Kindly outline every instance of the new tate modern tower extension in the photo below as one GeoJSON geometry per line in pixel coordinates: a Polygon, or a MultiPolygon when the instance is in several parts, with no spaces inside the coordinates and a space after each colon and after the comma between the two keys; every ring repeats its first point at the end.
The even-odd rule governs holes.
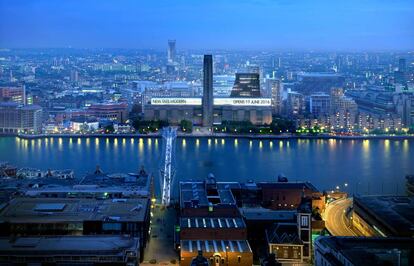
{"type": "Polygon", "coordinates": [[[203,78],[203,94],[202,103],[203,123],[202,123],[204,127],[211,127],[213,123],[213,66],[213,62],[212,55],[204,55],[203,78]]]}

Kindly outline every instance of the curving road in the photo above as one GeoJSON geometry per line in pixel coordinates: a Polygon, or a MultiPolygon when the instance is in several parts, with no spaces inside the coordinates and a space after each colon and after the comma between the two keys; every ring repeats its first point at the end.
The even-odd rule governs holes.
{"type": "Polygon", "coordinates": [[[358,234],[353,231],[346,223],[346,218],[345,214],[347,209],[351,206],[352,202],[352,198],[342,199],[336,200],[328,204],[325,211],[324,216],[325,224],[327,229],[335,236],[358,236],[358,234]]]}

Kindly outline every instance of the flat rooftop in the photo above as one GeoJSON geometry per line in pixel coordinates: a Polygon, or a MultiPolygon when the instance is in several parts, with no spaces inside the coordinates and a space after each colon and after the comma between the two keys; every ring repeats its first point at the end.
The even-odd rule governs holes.
{"type": "Polygon", "coordinates": [[[35,197],[44,194],[63,193],[76,195],[84,193],[97,194],[101,194],[103,195],[107,193],[119,193],[123,195],[123,197],[149,197],[150,193],[149,189],[138,189],[133,187],[117,186],[109,186],[87,185],[60,186],[52,185],[46,185],[40,188],[33,188],[27,189],[23,194],[30,197],[35,197]]]}
{"type": "Polygon", "coordinates": [[[126,236],[49,236],[47,237],[18,237],[13,239],[7,238],[0,238],[0,254],[3,255],[19,255],[17,254],[27,255],[32,252],[38,255],[55,253],[60,252],[62,253],[71,252],[75,253],[96,252],[100,254],[118,254],[123,256],[125,250],[135,251],[139,249],[139,238],[137,238],[126,236]]]}
{"type": "MultiPolygon", "coordinates": [[[[36,196],[42,193],[62,193],[66,192],[71,193],[81,192],[86,193],[114,192],[121,193],[125,196],[141,196],[146,197],[150,195],[150,176],[146,172],[142,173],[115,173],[111,174],[99,173],[89,174],[80,179],[76,178],[67,178],[67,179],[52,177],[30,178],[0,178],[0,190],[16,189],[24,193],[28,196],[36,196]]],[[[34,171],[38,171],[36,168],[34,171]]]]}
{"type": "Polygon", "coordinates": [[[130,173],[114,173],[110,174],[100,173],[95,173],[93,174],[89,174],[82,178],[79,183],[81,185],[87,185],[112,186],[124,186],[134,188],[139,187],[144,188],[148,188],[150,179],[148,174],[144,173],[140,174],[130,173]]]}
{"type": "Polygon", "coordinates": [[[239,209],[242,215],[247,221],[251,220],[272,221],[279,221],[277,222],[286,221],[295,221],[296,219],[297,211],[290,211],[282,210],[284,211],[267,209],[262,207],[254,207],[252,208],[244,207],[239,209]]]}
{"type": "Polygon", "coordinates": [[[256,185],[260,188],[282,189],[308,189],[312,191],[313,192],[319,192],[319,191],[312,183],[308,182],[260,182],[256,185]]]}
{"type": "MultiPolygon", "coordinates": [[[[392,232],[396,235],[409,235],[414,236],[414,197],[402,196],[358,196],[354,198],[354,203],[362,208],[366,212],[373,216],[392,232]]],[[[358,210],[356,214],[361,215],[358,210]]]]}
{"type": "Polygon", "coordinates": [[[93,221],[135,221],[143,222],[147,214],[147,207],[149,203],[149,199],[120,199],[108,200],[86,199],[62,198],[14,198],[0,210],[0,222],[21,223],[42,223],[65,222],[82,222],[86,220],[93,221]]]}
{"type": "Polygon", "coordinates": [[[180,182],[180,188],[181,206],[184,208],[186,203],[196,202],[198,206],[208,206],[209,204],[218,205],[235,205],[236,203],[230,188],[240,187],[240,184],[236,182],[217,182],[213,187],[206,183],[201,181],[188,181],[186,182],[180,182]]]}
{"type": "Polygon", "coordinates": [[[325,247],[329,247],[337,252],[340,252],[355,265],[367,265],[367,261],[369,261],[369,265],[384,265],[384,259],[389,260],[390,258],[397,259],[400,255],[401,261],[401,265],[412,265],[410,262],[404,263],[405,260],[411,260],[412,264],[414,249],[414,238],[395,238],[359,237],[335,237],[329,236],[327,237],[320,237],[315,240],[325,247]]]}

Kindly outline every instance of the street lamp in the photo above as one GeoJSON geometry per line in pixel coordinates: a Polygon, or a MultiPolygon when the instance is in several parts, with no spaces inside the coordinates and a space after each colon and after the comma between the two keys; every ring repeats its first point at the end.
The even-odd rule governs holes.
{"type": "Polygon", "coordinates": [[[229,247],[227,245],[226,248],[226,256],[227,266],[229,265],[228,252],[229,247]]]}

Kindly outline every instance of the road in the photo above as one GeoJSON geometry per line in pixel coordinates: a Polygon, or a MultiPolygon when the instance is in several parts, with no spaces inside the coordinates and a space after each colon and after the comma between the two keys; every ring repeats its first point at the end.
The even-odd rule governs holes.
{"type": "Polygon", "coordinates": [[[324,215],[324,219],[326,224],[326,228],[335,236],[358,236],[358,234],[351,229],[347,224],[346,219],[346,210],[351,206],[352,202],[352,198],[342,199],[336,200],[328,204],[325,211],[324,215]]]}
{"type": "Polygon", "coordinates": [[[174,231],[174,227],[176,220],[176,211],[172,208],[163,209],[158,205],[152,209],[153,216],[151,220],[152,220],[150,240],[144,252],[144,261],[139,265],[171,265],[176,264],[177,266],[179,261],[178,257],[178,253],[174,249],[174,241],[173,237],[174,231]],[[155,260],[157,263],[151,263],[151,260],[155,260]],[[175,263],[172,263],[172,259],[176,261],[175,263]]]}

